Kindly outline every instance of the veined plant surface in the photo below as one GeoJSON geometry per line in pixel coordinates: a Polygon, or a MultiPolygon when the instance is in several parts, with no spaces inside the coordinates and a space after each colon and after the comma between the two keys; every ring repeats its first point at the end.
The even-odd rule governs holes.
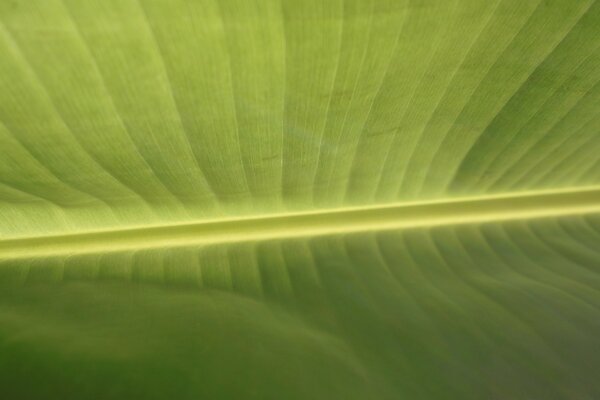
{"type": "Polygon", "coordinates": [[[600,399],[600,90],[600,2],[589,0],[0,0],[0,397],[12,399],[66,398],[449,399],[600,399]]]}

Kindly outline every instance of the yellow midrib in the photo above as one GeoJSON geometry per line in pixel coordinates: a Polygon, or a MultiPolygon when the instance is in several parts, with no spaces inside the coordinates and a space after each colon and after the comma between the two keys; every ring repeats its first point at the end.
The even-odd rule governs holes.
{"type": "Polygon", "coordinates": [[[299,237],[417,227],[462,224],[596,213],[600,211],[600,186],[549,191],[527,192],[489,196],[469,197],[412,203],[388,204],[369,207],[336,209],[302,213],[268,215],[257,217],[195,222],[191,223],[133,228],[106,231],[86,232],[61,235],[0,240],[0,259],[7,259],[156,248],[299,237]]]}

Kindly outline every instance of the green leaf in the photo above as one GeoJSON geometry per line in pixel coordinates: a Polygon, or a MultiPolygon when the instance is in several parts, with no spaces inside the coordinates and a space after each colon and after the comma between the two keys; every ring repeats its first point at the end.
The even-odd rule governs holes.
{"type": "Polygon", "coordinates": [[[590,399],[600,397],[600,175],[600,2],[589,0],[0,0],[0,397],[9,399],[208,398],[304,399],[590,399]]]}

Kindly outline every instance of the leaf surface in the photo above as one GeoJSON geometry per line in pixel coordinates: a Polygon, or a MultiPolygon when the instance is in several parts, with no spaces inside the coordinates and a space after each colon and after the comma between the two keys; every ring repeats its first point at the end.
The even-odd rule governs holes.
{"type": "Polygon", "coordinates": [[[17,399],[57,398],[96,399],[120,398],[395,399],[591,399],[600,397],[596,371],[600,370],[600,2],[592,0],[329,0],[0,0],[0,396],[17,399]]]}

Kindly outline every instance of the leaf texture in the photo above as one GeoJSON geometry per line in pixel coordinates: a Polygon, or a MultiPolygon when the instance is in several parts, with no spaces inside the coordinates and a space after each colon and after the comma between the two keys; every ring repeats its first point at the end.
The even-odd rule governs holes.
{"type": "Polygon", "coordinates": [[[206,398],[307,399],[599,399],[600,341],[600,1],[587,0],[0,0],[0,397],[13,399],[206,398]]]}

